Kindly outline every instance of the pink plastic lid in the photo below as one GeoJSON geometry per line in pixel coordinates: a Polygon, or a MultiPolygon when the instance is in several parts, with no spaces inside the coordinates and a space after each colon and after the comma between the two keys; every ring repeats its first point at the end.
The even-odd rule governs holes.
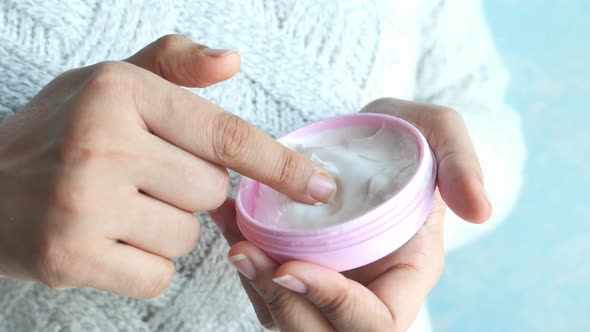
{"type": "Polygon", "coordinates": [[[315,229],[300,229],[284,228],[256,220],[252,217],[257,201],[260,183],[245,177],[241,177],[236,197],[237,222],[241,232],[249,241],[256,245],[280,263],[290,260],[302,260],[325,266],[338,271],[348,270],[371,263],[391,253],[410,239],[424,223],[431,210],[435,190],[436,164],[425,139],[417,129],[404,120],[388,115],[369,113],[359,113],[326,119],[307,125],[284,136],[290,140],[318,134],[323,131],[351,127],[371,127],[377,129],[383,127],[393,130],[404,131],[415,140],[418,147],[418,163],[415,171],[408,183],[392,197],[376,207],[357,217],[337,224],[315,229]]]}

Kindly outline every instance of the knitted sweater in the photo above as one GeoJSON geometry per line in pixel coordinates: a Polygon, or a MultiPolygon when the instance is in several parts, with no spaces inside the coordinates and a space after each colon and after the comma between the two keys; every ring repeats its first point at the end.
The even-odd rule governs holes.
{"type": "MultiPolygon", "coordinates": [[[[339,114],[355,112],[372,99],[387,96],[439,103],[453,107],[463,114],[482,161],[489,194],[495,203],[494,216],[488,226],[471,226],[449,213],[446,232],[446,246],[455,247],[493,227],[510,210],[520,186],[524,152],[518,114],[502,102],[508,77],[497,55],[477,1],[428,0],[418,1],[357,0],[325,1],[256,0],[246,1],[200,0],[140,1],[92,0],[81,2],[50,0],[42,1],[0,0],[0,122],[19,109],[55,76],[68,69],[110,59],[123,59],[163,34],[181,33],[202,44],[238,50],[243,59],[241,72],[229,81],[195,92],[248,120],[275,137],[307,122],[339,114]]],[[[191,254],[176,260],[177,274],[166,292],[155,299],[140,301],[92,289],[52,290],[40,284],[0,279],[0,331],[256,331],[261,329],[234,270],[226,261],[227,245],[207,216],[201,215],[203,235],[198,246],[191,254]]]]}

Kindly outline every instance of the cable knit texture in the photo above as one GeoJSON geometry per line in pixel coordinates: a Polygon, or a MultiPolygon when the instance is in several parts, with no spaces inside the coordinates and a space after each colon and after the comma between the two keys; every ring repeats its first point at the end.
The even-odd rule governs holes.
{"type": "MultiPolygon", "coordinates": [[[[122,59],[164,34],[180,33],[206,45],[240,50],[243,60],[241,72],[229,81],[195,92],[252,122],[272,135],[277,136],[307,122],[339,114],[355,112],[372,99],[387,96],[441,103],[455,108],[463,114],[482,159],[490,195],[495,202],[495,217],[488,227],[471,226],[450,214],[446,233],[448,246],[455,247],[493,227],[508,212],[520,185],[524,151],[517,114],[502,102],[507,75],[495,52],[478,1],[353,1],[228,0],[118,1],[112,0],[62,1],[0,0],[0,122],[19,109],[53,78],[65,70],[106,60],[122,59]]],[[[203,235],[199,245],[191,254],[176,261],[177,273],[168,290],[156,299],[139,301],[91,289],[53,291],[40,284],[0,279],[0,331],[255,331],[262,330],[232,268],[226,261],[227,245],[206,215],[201,215],[203,235]]]]}

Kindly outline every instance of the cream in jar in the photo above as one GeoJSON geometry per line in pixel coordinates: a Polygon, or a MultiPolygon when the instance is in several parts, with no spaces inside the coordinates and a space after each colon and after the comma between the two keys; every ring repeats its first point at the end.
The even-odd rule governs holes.
{"type": "Polygon", "coordinates": [[[298,202],[264,185],[260,186],[257,197],[253,217],[263,223],[283,228],[300,229],[313,229],[329,226],[350,220],[372,209],[391,198],[409,182],[416,170],[419,156],[419,149],[415,138],[405,131],[396,130],[383,126],[377,129],[369,127],[351,127],[328,130],[320,133],[302,138],[280,140],[283,144],[301,153],[323,167],[333,175],[338,187],[336,195],[327,203],[315,206],[298,202]]]}

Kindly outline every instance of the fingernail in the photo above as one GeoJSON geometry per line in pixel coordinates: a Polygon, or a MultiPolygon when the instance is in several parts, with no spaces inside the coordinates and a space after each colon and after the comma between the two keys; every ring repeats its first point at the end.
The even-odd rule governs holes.
{"type": "Polygon", "coordinates": [[[493,205],[489,197],[489,196],[484,188],[483,189],[482,187],[481,192],[487,203],[489,207],[489,214],[488,219],[491,218],[491,217],[493,213],[493,205]]]}
{"type": "Polygon", "coordinates": [[[284,275],[284,276],[273,278],[272,281],[280,285],[281,286],[298,293],[303,294],[307,292],[307,288],[305,284],[303,282],[296,278],[290,275],[284,275]]]}
{"type": "Polygon", "coordinates": [[[335,181],[331,177],[324,173],[314,173],[308,183],[308,193],[316,200],[320,202],[326,202],[330,200],[336,191],[336,185],[335,181]]]}
{"type": "Polygon", "coordinates": [[[228,55],[234,52],[235,51],[230,50],[222,49],[205,48],[204,50],[203,48],[202,54],[213,57],[223,57],[228,55]]]}
{"type": "Polygon", "coordinates": [[[243,276],[250,280],[254,279],[256,275],[256,271],[254,266],[245,254],[238,254],[236,255],[228,257],[230,261],[243,276]]]}

